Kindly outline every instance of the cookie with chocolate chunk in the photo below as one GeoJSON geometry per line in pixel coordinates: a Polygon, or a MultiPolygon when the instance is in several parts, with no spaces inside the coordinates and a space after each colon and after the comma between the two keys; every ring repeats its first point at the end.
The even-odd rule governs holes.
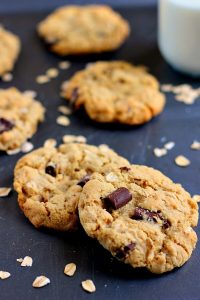
{"type": "Polygon", "coordinates": [[[113,11],[110,7],[103,5],[91,5],[87,6],[67,6],[57,9],[38,25],[38,34],[50,45],[50,49],[60,55],[72,55],[93,53],[97,53],[105,51],[110,51],[118,48],[128,36],[130,29],[127,21],[122,18],[119,14],[113,11]]]}
{"type": "Polygon", "coordinates": [[[18,37],[12,33],[6,30],[2,27],[0,25],[0,76],[7,72],[12,71],[13,68],[18,56],[20,51],[21,45],[20,41],[18,37]]]}
{"type": "Polygon", "coordinates": [[[165,97],[159,90],[159,84],[155,77],[154,77],[147,72],[144,67],[137,67],[123,61],[114,61],[110,62],[99,62],[89,65],[85,70],[77,72],[67,83],[62,86],[62,94],[76,109],[83,107],[90,118],[98,122],[117,122],[125,124],[134,125],[142,124],[150,120],[155,116],[161,113],[164,108],[165,102],[165,97]]]}
{"type": "Polygon", "coordinates": [[[195,247],[197,241],[197,237],[193,227],[197,225],[198,219],[198,208],[197,204],[185,190],[178,184],[174,183],[160,172],[148,167],[136,165],[126,168],[122,168],[114,170],[109,174],[103,176],[99,174],[93,174],[90,181],[83,188],[79,202],[79,215],[81,223],[87,234],[91,237],[95,238],[118,259],[134,267],[145,267],[153,273],[161,273],[169,271],[176,267],[182,266],[190,257],[195,247]]]}
{"type": "Polygon", "coordinates": [[[57,148],[45,147],[41,148],[30,153],[19,160],[15,168],[14,187],[18,194],[18,202],[21,209],[35,227],[45,227],[63,231],[72,230],[76,228],[79,222],[77,211],[78,200],[83,187],[89,180],[93,172],[98,172],[102,174],[110,173],[115,166],[125,166],[129,165],[128,161],[118,155],[113,151],[104,145],[97,147],[84,144],[71,143],[62,145],[57,148]]]}
{"type": "Polygon", "coordinates": [[[36,131],[39,123],[44,120],[44,114],[45,110],[43,106],[39,102],[24,94],[15,88],[10,88],[6,89],[0,89],[0,151],[4,151],[13,150],[20,148],[25,141],[29,138],[31,138],[36,131]]]}

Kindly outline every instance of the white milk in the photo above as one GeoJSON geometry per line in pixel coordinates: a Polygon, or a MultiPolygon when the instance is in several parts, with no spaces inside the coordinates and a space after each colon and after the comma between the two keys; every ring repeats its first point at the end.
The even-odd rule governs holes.
{"type": "Polygon", "coordinates": [[[159,44],[160,50],[165,59],[175,68],[180,71],[194,76],[200,76],[200,0],[159,0],[159,44]]]}

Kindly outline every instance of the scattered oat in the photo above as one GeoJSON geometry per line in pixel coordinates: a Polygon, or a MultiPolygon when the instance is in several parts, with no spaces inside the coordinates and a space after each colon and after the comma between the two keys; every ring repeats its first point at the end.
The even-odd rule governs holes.
{"type": "Polygon", "coordinates": [[[54,68],[50,68],[46,71],[46,75],[50,78],[56,78],[57,77],[59,73],[58,69],[54,68]]]}
{"type": "Polygon", "coordinates": [[[62,139],[64,144],[69,143],[86,143],[87,141],[86,137],[82,136],[68,135],[64,135],[62,139]]]}
{"type": "Polygon", "coordinates": [[[13,77],[14,76],[10,73],[6,73],[2,75],[2,79],[4,82],[8,82],[12,81],[13,77]]]}
{"type": "Polygon", "coordinates": [[[59,112],[65,115],[69,115],[72,114],[72,110],[66,106],[59,106],[58,109],[59,112]]]}
{"type": "Polygon", "coordinates": [[[33,90],[27,90],[23,92],[24,95],[31,98],[35,98],[37,96],[37,92],[33,90]]]}
{"type": "Polygon", "coordinates": [[[112,172],[108,173],[106,176],[106,180],[109,182],[114,182],[118,180],[118,177],[112,172]]]}
{"type": "Polygon", "coordinates": [[[24,267],[31,267],[33,263],[33,259],[29,256],[25,256],[22,262],[21,261],[21,266],[24,267]]]}
{"type": "Polygon", "coordinates": [[[0,271],[0,279],[4,280],[5,279],[9,278],[11,275],[9,272],[5,271],[0,271]]]}
{"type": "Polygon", "coordinates": [[[23,258],[20,258],[16,259],[17,262],[22,263],[23,262],[23,258]]]}
{"type": "Polygon", "coordinates": [[[196,202],[200,202],[200,195],[196,195],[198,194],[194,195],[193,195],[192,199],[196,201],[196,202]]]}
{"type": "Polygon", "coordinates": [[[96,288],[93,282],[94,281],[87,279],[89,280],[82,281],[81,285],[82,283],[82,288],[86,291],[90,293],[92,293],[96,291],[96,288]]]}
{"type": "Polygon", "coordinates": [[[71,65],[69,61],[63,61],[58,64],[59,68],[63,70],[68,69],[71,65]]]}
{"type": "Polygon", "coordinates": [[[154,148],[154,150],[153,151],[155,156],[157,157],[161,157],[167,154],[167,149],[163,148],[154,148]]]}
{"type": "Polygon", "coordinates": [[[57,123],[58,124],[62,126],[68,126],[70,123],[70,121],[68,117],[64,116],[59,116],[56,121],[57,123]]]}
{"type": "Polygon", "coordinates": [[[36,82],[39,84],[44,84],[48,82],[49,82],[49,77],[45,75],[40,75],[36,77],[36,82]]]}
{"type": "Polygon", "coordinates": [[[12,189],[10,188],[5,187],[1,187],[0,190],[0,197],[4,197],[8,196],[12,189]]]}
{"type": "Polygon", "coordinates": [[[161,86],[162,91],[167,92],[171,92],[175,94],[175,99],[180,102],[182,102],[189,105],[193,104],[195,101],[200,95],[200,90],[199,88],[195,89],[190,85],[188,84],[183,84],[175,86],[174,86],[170,84],[165,84],[161,86]]]}
{"type": "Polygon", "coordinates": [[[64,269],[64,274],[71,277],[72,276],[73,276],[76,270],[76,264],[72,263],[70,263],[66,265],[64,269]]]}
{"type": "Polygon", "coordinates": [[[31,151],[32,149],[33,151],[34,145],[30,142],[26,142],[22,145],[21,150],[23,153],[27,153],[31,151]]]}
{"type": "Polygon", "coordinates": [[[178,166],[183,167],[188,167],[186,166],[190,165],[190,160],[189,160],[185,157],[181,155],[180,155],[175,158],[175,162],[178,166]]]}
{"type": "Polygon", "coordinates": [[[54,139],[52,138],[48,139],[44,142],[44,147],[50,147],[51,148],[56,147],[57,143],[58,142],[54,139]]]}
{"type": "Polygon", "coordinates": [[[8,150],[5,152],[9,155],[14,155],[19,153],[20,151],[21,153],[21,149],[20,148],[16,148],[18,149],[8,150]]]}
{"type": "Polygon", "coordinates": [[[45,286],[50,283],[50,279],[45,276],[41,275],[42,276],[35,277],[37,278],[33,281],[32,286],[36,288],[40,288],[45,286]]]}
{"type": "Polygon", "coordinates": [[[175,143],[173,142],[167,142],[164,146],[165,149],[167,150],[171,150],[175,145],[175,143]]]}
{"type": "Polygon", "coordinates": [[[199,142],[195,140],[195,142],[194,140],[190,147],[192,150],[200,150],[200,142],[199,142]]]}
{"type": "Polygon", "coordinates": [[[101,151],[108,152],[106,151],[110,150],[110,147],[106,144],[100,144],[99,147],[101,151]]]}

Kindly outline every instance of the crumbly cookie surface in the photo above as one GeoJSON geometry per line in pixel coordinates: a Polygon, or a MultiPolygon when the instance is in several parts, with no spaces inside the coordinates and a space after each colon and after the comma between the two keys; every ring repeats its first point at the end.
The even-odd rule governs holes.
{"type": "Polygon", "coordinates": [[[50,44],[51,50],[61,55],[94,53],[113,50],[118,48],[125,40],[129,33],[129,27],[128,22],[123,19],[119,14],[113,11],[110,7],[102,5],[92,5],[88,6],[67,6],[59,8],[39,24],[38,28],[38,32],[41,37],[45,39],[46,42],[50,44]]]}
{"type": "Polygon", "coordinates": [[[12,71],[13,68],[16,60],[19,54],[20,50],[20,41],[18,37],[12,33],[6,30],[2,27],[0,27],[0,76],[7,72],[12,71]]]}
{"type": "Polygon", "coordinates": [[[117,258],[129,264],[133,267],[145,267],[155,273],[161,273],[169,271],[184,264],[190,257],[197,241],[197,237],[195,232],[192,227],[197,225],[198,219],[198,208],[197,204],[183,188],[178,184],[173,183],[171,180],[158,171],[144,166],[133,165],[129,168],[116,169],[110,176],[102,176],[98,174],[93,174],[92,178],[84,187],[79,202],[79,215],[81,223],[88,235],[96,239],[117,258]],[[111,183],[110,178],[113,179],[111,183]]]}
{"type": "Polygon", "coordinates": [[[44,117],[44,109],[42,105],[37,101],[25,95],[15,88],[10,88],[6,89],[0,89],[0,150],[2,151],[13,150],[21,147],[24,142],[29,138],[31,138],[36,131],[39,122],[43,121],[44,117]]]}
{"type": "Polygon", "coordinates": [[[155,116],[162,112],[165,104],[165,97],[159,90],[159,85],[157,80],[152,75],[148,74],[143,67],[137,67],[122,61],[115,61],[111,62],[98,62],[91,65],[84,70],[76,73],[63,88],[62,95],[68,100],[77,108],[83,106],[91,119],[100,122],[118,122],[131,125],[136,125],[145,123],[155,116]]]}
{"type": "Polygon", "coordinates": [[[104,146],[97,147],[83,144],[69,143],[71,144],[62,145],[57,148],[41,148],[36,150],[20,159],[16,166],[15,171],[14,187],[18,194],[18,200],[20,207],[26,216],[32,223],[36,227],[46,227],[62,231],[75,229],[78,224],[78,220],[77,207],[80,194],[85,183],[89,180],[90,176],[93,172],[98,172],[102,174],[109,172],[116,166],[120,166],[129,165],[128,161],[118,155],[110,149],[104,146]]]}

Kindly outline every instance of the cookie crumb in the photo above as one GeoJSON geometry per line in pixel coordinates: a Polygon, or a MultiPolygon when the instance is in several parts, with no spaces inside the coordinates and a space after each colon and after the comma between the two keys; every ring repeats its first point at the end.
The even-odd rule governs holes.
{"type": "Polygon", "coordinates": [[[36,77],[36,82],[39,84],[44,84],[48,82],[49,82],[49,77],[45,75],[40,75],[36,77]]]}
{"type": "Polygon", "coordinates": [[[61,63],[60,61],[58,65],[60,69],[65,70],[69,68],[70,68],[71,65],[69,61],[62,61],[61,63]]]}
{"type": "Polygon", "coordinates": [[[5,279],[9,278],[11,275],[9,272],[5,271],[0,271],[0,279],[4,280],[5,279]]]}
{"type": "Polygon", "coordinates": [[[54,68],[49,68],[46,72],[47,77],[52,78],[56,78],[57,77],[59,73],[58,69],[54,68]]]}
{"type": "Polygon", "coordinates": [[[25,256],[21,263],[21,266],[24,267],[31,267],[33,263],[33,259],[29,256],[25,256]]]}
{"type": "Polygon", "coordinates": [[[88,279],[89,280],[82,281],[81,285],[82,283],[82,288],[86,291],[90,293],[92,293],[96,291],[96,288],[92,280],[88,279]]]}
{"type": "Polygon", "coordinates": [[[163,148],[154,148],[154,150],[153,151],[155,156],[157,157],[161,157],[167,154],[167,149],[163,148]]]}
{"type": "Polygon", "coordinates": [[[31,151],[32,149],[33,151],[34,145],[30,142],[26,142],[22,145],[21,150],[23,153],[27,153],[31,151]]]}
{"type": "Polygon", "coordinates": [[[68,117],[64,116],[59,116],[56,120],[57,124],[62,126],[66,126],[70,125],[70,121],[68,117]]]}
{"type": "Polygon", "coordinates": [[[165,149],[167,150],[171,150],[175,145],[175,143],[173,142],[167,142],[164,146],[165,149]]]}
{"type": "Polygon", "coordinates": [[[195,142],[194,140],[190,147],[192,150],[200,150],[200,142],[199,142],[195,140],[195,142]]]}
{"type": "Polygon", "coordinates": [[[27,90],[23,92],[24,95],[33,99],[37,96],[37,92],[33,90],[27,90]]]}
{"type": "Polygon", "coordinates": [[[64,274],[71,277],[72,276],[73,276],[76,270],[76,264],[72,263],[70,263],[66,265],[64,269],[64,274]]]}
{"type": "Polygon", "coordinates": [[[86,137],[79,135],[81,136],[69,135],[64,135],[62,139],[63,143],[67,144],[68,143],[86,143],[87,141],[86,137]]]}
{"type": "Polygon", "coordinates": [[[3,73],[2,80],[2,81],[7,82],[8,82],[12,81],[13,77],[14,76],[10,73],[5,73],[4,75],[3,73]]]}
{"type": "Polygon", "coordinates": [[[62,105],[58,107],[58,111],[63,114],[66,115],[68,115],[72,114],[72,110],[66,106],[62,106],[62,105]]]}
{"type": "Polygon", "coordinates": [[[9,155],[14,155],[19,153],[20,151],[21,153],[21,149],[20,148],[16,148],[18,149],[8,150],[5,152],[9,155]]]}
{"type": "Polygon", "coordinates": [[[1,187],[0,190],[0,197],[4,197],[8,196],[12,189],[10,188],[5,187],[1,187]]]}
{"type": "Polygon", "coordinates": [[[181,167],[185,167],[189,166],[191,162],[190,161],[190,160],[185,157],[186,156],[180,155],[176,157],[175,160],[176,165],[177,165],[181,167]]]}
{"type": "Polygon", "coordinates": [[[45,141],[43,146],[45,147],[49,147],[53,148],[56,147],[57,143],[57,141],[55,139],[51,138],[49,139],[48,139],[45,141]]]}
{"type": "Polygon", "coordinates": [[[33,287],[36,288],[40,288],[45,286],[50,283],[50,279],[43,275],[36,277],[32,284],[33,287]]]}
{"type": "Polygon", "coordinates": [[[196,201],[196,202],[200,202],[200,195],[196,195],[198,194],[194,195],[193,195],[192,199],[196,201]]]}

